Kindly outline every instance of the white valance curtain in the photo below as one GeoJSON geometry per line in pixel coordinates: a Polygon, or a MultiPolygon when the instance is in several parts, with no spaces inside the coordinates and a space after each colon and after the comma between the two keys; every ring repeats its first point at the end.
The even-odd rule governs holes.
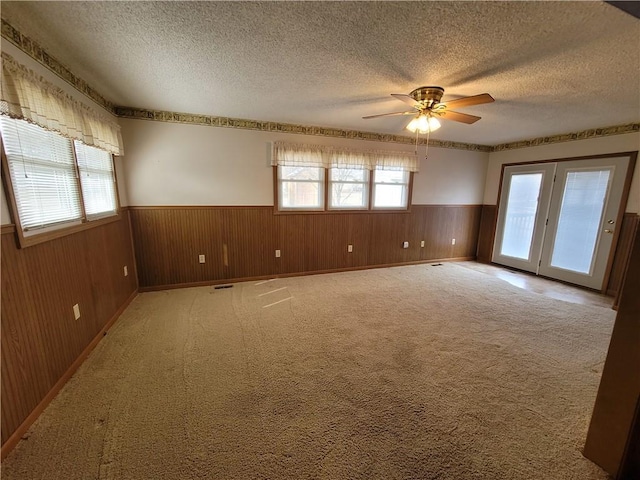
{"type": "Polygon", "coordinates": [[[76,100],[59,88],[19,63],[11,56],[2,51],[2,63],[0,105],[0,114],[34,123],[48,130],[57,132],[64,136],[107,151],[116,155],[124,155],[119,124],[76,100]]]}
{"type": "Polygon", "coordinates": [[[330,168],[355,168],[371,170],[378,168],[383,169],[400,169],[412,172],[417,172],[419,167],[417,155],[411,152],[379,151],[356,150],[329,146],[287,143],[283,142],[273,142],[272,165],[317,167],[330,168]]]}

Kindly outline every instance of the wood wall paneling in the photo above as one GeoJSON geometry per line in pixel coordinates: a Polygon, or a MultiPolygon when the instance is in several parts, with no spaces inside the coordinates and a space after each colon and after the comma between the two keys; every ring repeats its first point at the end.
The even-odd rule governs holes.
{"type": "MultiPolygon", "coordinates": [[[[622,222],[619,228],[620,232],[618,237],[618,241],[606,290],[607,295],[617,296],[620,293],[622,284],[635,234],[637,228],[640,223],[640,216],[634,213],[625,213],[623,217],[622,222]]],[[[617,298],[614,307],[618,302],[617,298]]]]}
{"type": "Polygon", "coordinates": [[[481,206],[434,206],[413,206],[411,212],[400,212],[301,214],[273,214],[273,207],[184,207],[131,208],[130,214],[141,289],[223,282],[227,280],[357,268],[461,257],[474,257],[481,215],[481,206]],[[198,254],[206,254],[206,264],[198,264],[198,254]],[[226,246],[228,265],[224,265],[224,247],[226,246]],[[281,258],[275,258],[275,249],[281,250],[281,258]],[[409,249],[401,248],[404,241],[409,241],[409,249]],[[353,245],[353,253],[346,251],[349,244],[353,245]],[[456,238],[456,246],[451,245],[451,238],[456,238]],[[425,240],[425,248],[420,247],[420,240],[425,240]]]}
{"type": "Polygon", "coordinates": [[[276,217],[276,227],[275,234],[277,249],[281,250],[281,257],[276,259],[277,269],[270,274],[281,274],[294,273],[304,271],[305,255],[305,223],[308,215],[281,215],[276,217]]]}
{"type": "Polygon", "coordinates": [[[224,211],[224,218],[223,229],[220,233],[220,241],[227,245],[228,257],[228,265],[225,269],[225,278],[255,277],[268,275],[278,268],[280,259],[275,258],[276,243],[275,238],[276,227],[273,212],[268,208],[253,208],[249,209],[228,209],[224,211]]]}
{"type": "Polygon", "coordinates": [[[479,262],[490,263],[492,258],[494,238],[497,221],[498,209],[498,205],[483,205],[482,209],[477,246],[477,259],[479,262]]]}
{"type": "Polygon", "coordinates": [[[368,241],[366,243],[368,246],[368,265],[380,265],[402,263],[409,261],[408,256],[409,250],[402,247],[404,241],[408,241],[412,243],[408,237],[408,228],[409,222],[415,218],[415,212],[403,214],[384,213],[372,214],[371,223],[368,241]]]}
{"type": "Polygon", "coordinates": [[[362,268],[370,264],[369,259],[369,250],[368,246],[373,214],[362,214],[355,217],[351,214],[348,218],[348,222],[347,245],[353,245],[353,252],[347,254],[347,259],[346,264],[347,268],[362,268]]]}
{"type": "MultiPolygon", "coordinates": [[[[619,469],[631,469],[636,460],[631,456],[640,449],[632,443],[639,440],[633,431],[640,390],[640,376],[638,372],[640,365],[640,289],[640,231],[636,230],[632,239],[627,270],[621,290],[622,292],[613,331],[587,436],[584,452],[585,456],[599,465],[615,477],[619,469]]],[[[620,480],[636,478],[619,476],[620,480]]]]}
{"type": "Polygon", "coordinates": [[[456,238],[456,245],[454,246],[452,255],[454,258],[469,257],[476,257],[478,239],[482,212],[480,208],[474,209],[456,209],[456,220],[453,226],[453,231],[452,238],[456,238]]]}
{"type": "Polygon", "coordinates": [[[640,478],[640,394],[636,405],[635,413],[633,422],[630,428],[630,432],[622,459],[620,467],[618,471],[617,480],[623,480],[627,479],[631,480],[640,478]]]}
{"type": "Polygon", "coordinates": [[[19,250],[14,234],[2,234],[1,239],[2,268],[1,273],[1,317],[2,385],[1,399],[2,443],[4,444],[52,389],[120,307],[128,300],[136,289],[135,274],[124,278],[123,267],[127,265],[130,272],[134,272],[134,259],[126,211],[120,220],[19,250]],[[80,308],[81,316],[79,320],[74,319],[72,306],[77,303],[80,308]]]}
{"type": "Polygon", "coordinates": [[[350,217],[346,215],[305,215],[304,220],[304,231],[301,239],[304,258],[303,271],[313,271],[343,268],[348,265],[349,255],[347,248],[349,241],[349,231],[350,217]]]}
{"type": "Polygon", "coordinates": [[[425,217],[425,259],[444,259],[452,257],[453,249],[451,242],[454,232],[454,228],[453,223],[457,220],[455,208],[439,208],[435,209],[429,209],[424,213],[425,217]]]}

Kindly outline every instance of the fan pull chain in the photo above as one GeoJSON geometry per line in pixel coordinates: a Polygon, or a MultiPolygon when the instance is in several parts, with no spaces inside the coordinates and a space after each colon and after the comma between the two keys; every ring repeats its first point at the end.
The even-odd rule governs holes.
{"type": "Polygon", "coordinates": [[[426,144],[425,153],[425,162],[427,159],[429,146],[430,130],[430,128],[427,132],[426,144]]]}
{"type": "MultiPolygon", "coordinates": [[[[425,151],[425,160],[427,160],[428,150],[429,146],[430,130],[431,129],[427,130],[426,144],[425,151]]],[[[419,130],[416,130],[416,131],[415,154],[418,155],[419,132],[419,130]]]]}

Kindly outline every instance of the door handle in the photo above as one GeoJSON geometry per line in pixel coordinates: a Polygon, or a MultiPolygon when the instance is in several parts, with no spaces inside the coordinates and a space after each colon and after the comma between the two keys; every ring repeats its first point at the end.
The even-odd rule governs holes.
{"type": "Polygon", "coordinates": [[[607,229],[605,229],[604,232],[609,234],[613,234],[613,230],[607,229]]]}

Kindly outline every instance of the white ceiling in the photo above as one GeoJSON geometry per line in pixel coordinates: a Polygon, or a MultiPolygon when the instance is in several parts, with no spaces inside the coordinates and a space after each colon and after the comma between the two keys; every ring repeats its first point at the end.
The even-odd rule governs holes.
{"type": "Polygon", "coordinates": [[[18,2],[2,1],[2,16],[116,105],[388,133],[402,133],[407,116],[365,120],[361,116],[404,110],[405,105],[388,94],[405,93],[425,84],[445,87],[444,100],[487,92],[496,99],[496,103],[459,109],[484,118],[472,126],[445,121],[432,138],[490,145],[530,138],[640,121],[640,20],[602,2],[18,2]]]}

